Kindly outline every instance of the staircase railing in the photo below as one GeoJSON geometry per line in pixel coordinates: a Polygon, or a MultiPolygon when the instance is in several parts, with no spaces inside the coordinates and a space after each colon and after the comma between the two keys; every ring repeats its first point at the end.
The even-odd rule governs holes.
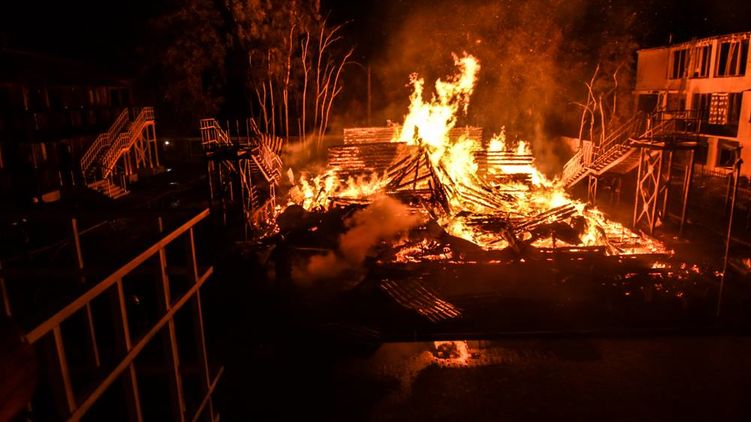
{"type": "Polygon", "coordinates": [[[233,144],[225,131],[221,127],[218,121],[213,118],[201,119],[200,123],[201,141],[203,146],[218,144],[233,144]]]}
{"type": "Polygon", "coordinates": [[[596,154],[598,157],[607,154],[617,146],[625,143],[636,133],[640,132],[645,118],[644,113],[638,113],[615,130],[611,132],[599,146],[596,154]]]}
{"type": "Polygon", "coordinates": [[[563,184],[566,185],[574,179],[581,171],[584,167],[583,162],[583,151],[580,147],[576,152],[564,165],[562,172],[561,179],[560,179],[563,184]]]}
{"type": "Polygon", "coordinates": [[[660,111],[648,114],[639,113],[610,133],[602,143],[589,152],[584,149],[588,144],[591,149],[591,142],[584,142],[578,152],[564,165],[561,180],[566,186],[575,181],[585,168],[589,171],[602,171],[608,164],[613,162],[628,151],[631,139],[651,139],[662,134],[671,133],[699,133],[701,128],[700,112],[693,110],[679,110],[677,111],[660,111]],[[592,157],[590,161],[586,159],[592,157]]]}
{"type": "Polygon", "coordinates": [[[144,124],[148,121],[154,121],[154,112],[152,107],[145,107],[140,109],[136,117],[123,132],[119,134],[116,140],[112,143],[102,159],[102,178],[107,178],[111,173],[117,161],[127,149],[129,149],[141,134],[144,124]]]}
{"type": "Polygon", "coordinates": [[[86,174],[95,160],[106,147],[110,145],[111,141],[115,139],[128,121],[129,114],[127,108],[124,108],[106,132],[99,134],[95,140],[82,156],[80,164],[84,174],[86,174]]]}
{"type": "Polygon", "coordinates": [[[649,138],[664,133],[700,133],[701,129],[701,119],[699,110],[676,110],[674,111],[659,111],[650,115],[650,120],[655,123],[644,132],[639,138],[649,138]]]}
{"type": "Polygon", "coordinates": [[[253,151],[251,155],[253,160],[264,176],[267,182],[272,183],[277,183],[281,177],[281,169],[283,165],[280,157],[275,153],[265,144],[259,144],[253,151]]]}

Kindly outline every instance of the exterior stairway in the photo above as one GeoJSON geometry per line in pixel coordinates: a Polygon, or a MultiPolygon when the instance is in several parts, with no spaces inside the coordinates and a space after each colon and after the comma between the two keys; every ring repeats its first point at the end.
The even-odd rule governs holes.
{"type": "Polygon", "coordinates": [[[151,107],[130,110],[126,108],[119,115],[108,131],[100,134],[83,155],[81,161],[81,169],[86,181],[95,180],[87,185],[88,187],[101,193],[113,199],[117,199],[129,193],[124,187],[119,186],[111,181],[111,177],[119,159],[133,148],[134,144],[141,139],[145,125],[154,123],[154,113],[151,107]],[[131,120],[131,110],[135,117],[131,120]]]}
{"type": "Polygon", "coordinates": [[[108,179],[104,179],[88,184],[88,187],[112,199],[118,199],[128,194],[130,192],[125,189],[113,183],[108,179]]]}
{"type": "Polygon", "coordinates": [[[201,143],[209,159],[210,166],[218,166],[225,171],[219,173],[217,185],[226,185],[226,176],[237,177],[241,191],[244,210],[248,219],[254,224],[261,224],[268,221],[268,216],[274,213],[276,190],[282,176],[282,162],[279,156],[283,143],[282,139],[272,135],[263,134],[255,129],[252,137],[244,138],[232,138],[214,118],[200,120],[201,143]]]}
{"type": "Polygon", "coordinates": [[[649,115],[640,113],[615,130],[599,146],[594,146],[591,141],[583,141],[582,146],[572,158],[565,164],[560,183],[567,188],[572,187],[589,176],[599,177],[607,173],[616,174],[626,174],[637,168],[640,160],[639,147],[634,145],[633,141],[645,141],[652,142],[676,133],[691,133],[697,126],[692,126],[695,119],[690,111],[673,112],[665,119],[666,113],[656,113],[649,115]]]}
{"type": "Polygon", "coordinates": [[[83,155],[80,163],[82,172],[87,180],[95,178],[98,171],[98,165],[101,161],[105,152],[109,149],[112,143],[128,123],[129,119],[129,112],[127,108],[122,110],[116,119],[107,131],[99,134],[95,140],[83,155]]]}

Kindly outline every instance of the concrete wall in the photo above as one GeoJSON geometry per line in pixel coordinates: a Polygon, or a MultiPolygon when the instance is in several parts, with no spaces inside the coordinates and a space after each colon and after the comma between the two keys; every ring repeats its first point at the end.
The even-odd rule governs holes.
{"type": "Polygon", "coordinates": [[[660,48],[661,49],[638,50],[638,55],[637,64],[636,91],[658,91],[667,89],[667,79],[669,48],[660,48]]]}

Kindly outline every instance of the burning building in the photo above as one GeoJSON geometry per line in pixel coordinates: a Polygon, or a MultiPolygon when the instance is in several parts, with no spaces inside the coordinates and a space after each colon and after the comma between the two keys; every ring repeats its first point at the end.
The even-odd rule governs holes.
{"type": "Polygon", "coordinates": [[[403,213],[416,218],[409,236],[390,239],[392,248],[388,254],[380,257],[385,262],[418,262],[438,260],[449,262],[502,262],[521,259],[533,249],[536,253],[576,253],[609,256],[659,255],[670,253],[661,243],[607,219],[602,212],[570,197],[557,179],[550,180],[535,167],[533,152],[525,141],[508,139],[503,132],[484,140],[481,128],[457,127],[458,117],[467,113],[481,64],[472,56],[455,57],[457,73],[435,83],[435,91],[429,101],[424,96],[425,81],[416,75],[411,76],[412,91],[410,107],[402,125],[383,128],[345,129],[344,145],[332,146],[328,152],[328,169],[322,174],[315,176],[288,174],[294,184],[289,193],[290,201],[310,211],[324,211],[347,206],[362,207],[375,204],[387,197],[398,200],[404,207],[403,213]]]}

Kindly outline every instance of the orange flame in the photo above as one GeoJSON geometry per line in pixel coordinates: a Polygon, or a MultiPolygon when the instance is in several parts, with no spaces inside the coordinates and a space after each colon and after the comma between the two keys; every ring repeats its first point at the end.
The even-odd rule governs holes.
{"type": "MultiPolygon", "coordinates": [[[[466,113],[480,68],[478,60],[467,53],[453,57],[457,72],[444,80],[436,80],[430,100],[425,101],[425,81],[416,74],[409,76],[413,90],[410,99],[409,111],[392,141],[420,147],[426,151],[438,180],[445,186],[450,212],[440,217],[439,222],[448,233],[468,240],[486,249],[502,249],[509,246],[508,241],[499,233],[478,228],[469,224],[467,212],[474,215],[503,216],[507,218],[528,218],[564,205],[573,206],[574,210],[568,219],[579,218],[585,221],[579,244],[569,246],[606,246],[610,252],[625,253],[643,253],[666,252],[664,246],[656,240],[644,237],[605,217],[603,213],[569,197],[557,180],[550,180],[534,166],[530,144],[524,141],[509,142],[504,130],[492,137],[485,147],[479,139],[473,139],[465,134],[453,140],[448,134],[456,126],[458,113],[466,113]],[[487,175],[478,175],[479,165],[475,158],[478,151],[495,157],[501,164],[488,164],[487,175]],[[486,201],[475,201],[478,192],[486,196],[486,201]],[[618,246],[612,244],[611,239],[618,239],[618,246]]],[[[290,199],[308,209],[327,209],[330,198],[368,199],[385,188],[389,181],[387,177],[375,174],[355,179],[339,180],[332,169],[311,179],[302,176],[290,193],[290,199]]],[[[567,246],[566,242],[549,237],[536,240],[532,245],[540,247],[567,246]]],[[[546,222],[552,223],[556,217],[552,216],[546,222]]]]}

